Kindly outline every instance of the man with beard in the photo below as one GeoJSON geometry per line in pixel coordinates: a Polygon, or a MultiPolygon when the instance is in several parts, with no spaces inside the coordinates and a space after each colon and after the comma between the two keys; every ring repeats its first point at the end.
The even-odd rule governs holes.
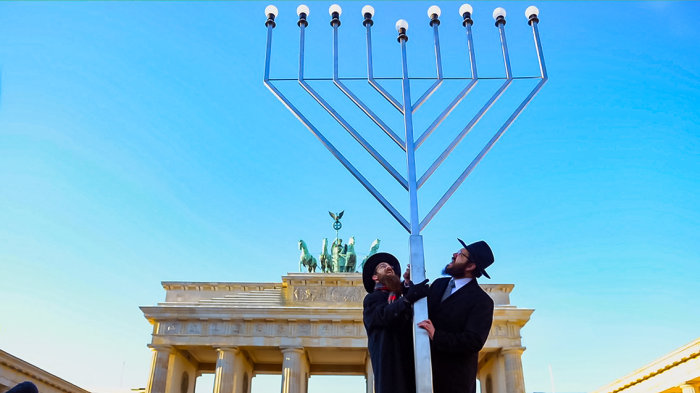
{"type": "Polygon", "coordinates": [[[433,393],[475,393],[478,358],[478,354],[486,341],[492,324],[494,303],[490,296],[481,289],[476,279],[482,275],[490,278],[484,269],[492,264],[495,258],[487,242],[481,241],[467,245],[458,238],[463,248],[452,255],[451,263],[446,266],[443,272],[451,276],[435,280],[431,286],[428,298],[428,319],[417,324],[427,331],[431,341],[431,352],[433,376],[433,393]]]}
{"type": "Polygon", "coordinates": [[[378,253],[371,256],[366,262],[363,268],[363,283],[367,293],[363,305],[363,319],[368,338],[368,346],[373,370],[375,393],[415,393],[415,373],[413,359],[412,321],[412,303],[428,295],[429,288],[426,280],[419,284],[407,286],[402,284],[397,273],[401,271],[399,261],[390,253],[378,253]]]}

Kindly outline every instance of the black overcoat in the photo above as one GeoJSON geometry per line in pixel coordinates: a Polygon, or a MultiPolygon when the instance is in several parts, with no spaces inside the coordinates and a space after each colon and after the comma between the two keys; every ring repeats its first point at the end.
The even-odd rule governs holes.
{"type": "Polygon", "coordinates": [[[442,302],[441,300],[450,278],[436,279],[431,286],[428,298],[428,306],[429,318],[436,329],[431,343],[433,378],[433,393],[476,393],[476,379],[478,360],[478,353],[485,344],[492,324],[494,303],[490,296],[481,289],[475,279],[473,279],[442,302]]]}
{"type": "Polygon", "coordinates": [[[410,303],[401,297],[388,304],[389,292],[376,290],[365,297],[363,305],[363,319],[368,338],[368,346],[374,375],[375,393],[415,393],[415,380],[412,331],[412,308],[410,303]]]}

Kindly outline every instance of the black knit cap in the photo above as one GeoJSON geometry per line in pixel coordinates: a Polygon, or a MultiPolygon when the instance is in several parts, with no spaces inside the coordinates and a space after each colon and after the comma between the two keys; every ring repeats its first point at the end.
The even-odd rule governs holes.
{"type": "Polygon", "coordinates": [[[484,276],[490,279],[490,277],[484,269],[491,265],[494,261],[494,256],[490,247],[485,241],[478,241],[472,244],[466,245],[465,242],[458,238],[457,239],[468,252],[469,254],[469,261],[475,263],[477,271],[481,272],[484,276]]]}
{"type": "Polygon", "coordinates": [[[376,268],[378,264],[385,262],[391,265],[394,272],[397,275],[401,274],[401,269],[400,264],[397,258],[391,254],[385,252],[381,252],[370,256],[363,266],[363,275],[362,273],[364,287],[368,293],[374,292],[375,282],[372,277],[375,273],[376,268]]]}

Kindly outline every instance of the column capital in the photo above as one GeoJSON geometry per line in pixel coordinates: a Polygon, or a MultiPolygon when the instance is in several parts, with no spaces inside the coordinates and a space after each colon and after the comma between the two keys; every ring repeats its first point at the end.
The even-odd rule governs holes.
{"type": "Polygon", "coordinates": [[[505,355],[506,354],[515,354],[520,355],[524,352],[526,348],[524,347],[507,347],[501,349],[501,353],[505,355]]]}
{"type": "Polygon", "coordinates": [[[164,344],[148,344],[147,346],[155,351],[160,352],[172,352],[174,349],[174,347],[170,345],[164,344]]]}
{"type": "Polygon", "coordinates": [[[240,348],[237,346],[219,346],[214,348],[218,351],[216,352],[231,352],[235,354],[239,352],[240,352],[240,348]]]}
{"type": "Polygon", "coordinates": [[[283,353],[295,352],[296,353],[303,353],[305,352],[305,348],[300,346],[283,346],[285,347],[280,347],[280,349],[282,352],[283,353]]]}
{"type": "Polygon", "coordinates": [[[682,391],[682,393],[696,393],[696,391],[695,387],[691,385],[686,383],[687,384],[683,384],[679,385],[679,387],[682,391]]]}

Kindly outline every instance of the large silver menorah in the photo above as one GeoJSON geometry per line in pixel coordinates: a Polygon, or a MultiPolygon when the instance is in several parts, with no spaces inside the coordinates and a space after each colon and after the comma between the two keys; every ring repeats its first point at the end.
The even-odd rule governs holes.
{"type": "MultiPolygon", "coordinates": [[[[416,150],[470,92],[480,79],[477,74],[472,33],[472,6],[464,3],[459,9],[466,32],[471,72],[470,77],[456,78],[469,82],[419,137],[414,138],[413,113],[441,86],[443,79],[438,30],[441,12],[439,7],[431,6],[428,11],[429,23],[433,30],[437,72],[434,82],[416,102],[412,101],[406,53],[408,23],[402,19],[396,22],[402,62],[402,101],[397,100],[379,83],[382,78],[375,78],[373,74],[371,29],[373,25],[374,8],[368,5],[362,8],[363,25],[366,29],[367,81],[376,91],[403,115],[404,139],[399,136],[356,95],[342,81],[357,78],[341,78],[338,74],[338,28],[340,24],[341,7],[335,3],[329,9],[333,34],[333,78],[314,78],[315,81],[331,81],[345,95],[405,152],[407,165],[406,178],[401,174],[320,95],[306,81],[304,75],[304,58],[305,30],[308,25],[309,7],[301,4],[297,9],[300,40],[298,78],[293,79],[319,104],[408,192],[410,215],[407,220],[301,112],[271,82],[291,79],[289,78],[270,79],[270,60],[272,35],[278,10],[273,6],[265,7],[267,38],[264,78],[264,84],[321,142],[409,233],[411,280],[417,282],[425,280],[423,241],[420,233],[536,95],[548,79],[538,31],[538,9],[532,5],[524,12],[532,31],[541,75],[534,77],[530,76],[516,77],[512,75],[505,32],[505,10],[499,7],[494,10],[493,17],[499,32],[505,71],[502,84],[445,149],[421,177],[417,179],[415,157],[416,150]],[[540,80],[459,176],[423,219],[419,220],[418,201],[418,190],[489,110],[515,79],[534,79],[540,80]]],[[[421,393],[432,392],[432,375],[429,339],[425,330],[416,327],[417,323],[428,318],[426,298],[414,303],[414,326],[413,330],[416,378],[416,392],[421,393]]]]}

